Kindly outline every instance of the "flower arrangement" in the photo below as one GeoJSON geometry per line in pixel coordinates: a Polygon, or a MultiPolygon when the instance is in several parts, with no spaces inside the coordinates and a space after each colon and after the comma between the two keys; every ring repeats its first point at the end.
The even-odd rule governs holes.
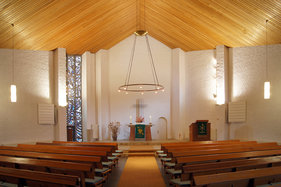
{"type": "Polygon", "coordinates": [[[120,122],[111,122],[108,126],[109,130],[110,129],[112,133],[112,138],[115,142],[117,139],[117,138],[119,131],[120,126],[120,122]]]}
{"type": "Polygon", "coordinates": [[[137,116],[136,119],[137,124],[138,123],[142,123],[144,121],[144,117],[140,116],[137,116]]]}

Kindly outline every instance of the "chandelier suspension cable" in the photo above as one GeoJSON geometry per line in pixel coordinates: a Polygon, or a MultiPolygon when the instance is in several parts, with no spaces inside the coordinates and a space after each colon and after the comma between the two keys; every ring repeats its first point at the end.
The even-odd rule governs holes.
{"type": "Polygon", "coordinates": [[[155,67],[153,58],[149,42],[148,37],[149,36],[145,35],[147,47],[149,54],[150,58],[150,62],[152,70],[152,71],[154,82],[156,85],[159,85],[158,77],[157,76],[155,67]]]}
{"type": "Polygon", "coordinates": [[[266,81],[268,81],[268,30],[267,32],[268,28],[268,20],[266,20],[266,56],[265,54],[266,58],[266,81]]]}
{"type": "Polygon", "coordinates": [[[130,92],[137,92],[143,94],[145,93],[143,92],[150,92],[154,91],[156,93],[161,90],[164,91],[164,86],[160,85],[159,82],[157,75],[153,57],[152,52],[147,34],[147,31],[145,30],[145,1],[143,0],[136,0],[136,32],[134,32],[135,36],[131,53],[128,69],[126,76],[125,83],[124,85],[119,86],[118,92],[125,91],[127,95],[129,91],[130,92]],[[136,50],[137,36],[141,37],[145,36],[145,40],[149,59],[149,62],[151,67],[153,79],[150,83],[141,82],[137,83],[130,83],[130,80],[132,76],[132,69],[134,59],[136,54],[136,50]],[[142,20],[141,16],[144,16],[142,20]]]}
{"type": "Polygon", "coordinates": [[[131,74],[132,65],[134,57],[135,52],[136,40],[136,34],[134,38],[133,47],[131,53],[130,61],[127,74],[125,82],[125,85],[128,85],[129,83],[130,78],[131,74]]]}
{"type": "Polygon", "coordinates": [[[265,64],[266,62],[265,67],[266,79],[264,83],[264,99],[270,99],[270,82],[268,78],[268,41],[266,40],[268,40],[267,36],[268,38],[267,34],[268,30],[267,32],[268,27],[267,29],[268,20],[266,20],[266,39],[265,54],[266,52],[265,57],[265,64]]]}
{"type": "Polygon", "coordinates": [[[14,35],[15,33],[14,28],[14,24],[12,23],[11,25],[13,30],[12,31],[13,34],[12,39],[13,50],[12,55],[12,84],[14,84],[14,65],[15,57],[13,56],[15,56],[14,52],[15,54],[14,43],[14,35]]]}
{"type": "MultiPolygon", "coordinates": [[[[154,84],[159,85],[159,83],[155,67],[153,58],[151,49],[147,34],[145,35],[146,41],[147,49],[149,53],[150,58],[150,62],[152,70],[153,77],[154,83],[154,84]]],[[[146,20],[146,16],[145,12],[146,14],[145,10],[143,11],[144,17],[144,23],[146,20]]],[[[144,2],[144,10],[145,8],[145,0],[144,2]]],[[[157,86],[154,87],[157,89],[157,86]]]]}

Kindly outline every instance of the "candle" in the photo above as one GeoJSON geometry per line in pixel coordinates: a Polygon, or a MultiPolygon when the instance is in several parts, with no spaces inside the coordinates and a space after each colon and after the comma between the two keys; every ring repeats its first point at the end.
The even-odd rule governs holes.
{"type": "Polygon", "coordinates": [[[130,117],[130,123],[132,123],[132,116],[130,114],[129,119],[130,117]]]}
{"type": "Polygon", "coordinates": [[[150,114],[149,118],[149,122],[150,124],[152,120],[152,116],[150,114]]]}

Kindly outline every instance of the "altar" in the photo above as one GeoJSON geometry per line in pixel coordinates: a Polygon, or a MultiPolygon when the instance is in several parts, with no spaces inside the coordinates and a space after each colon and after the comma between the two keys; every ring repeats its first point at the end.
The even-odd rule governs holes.
{"type": "Polygon", "coordinates": [[[129,124],[130,130],[130,135],[129,139],[130,141],[141,140],[149,141],[152,140],[151,135],[151,128],[152,124],[151,123],[147,124],[142,123],[138,123],[136,124],[129,124]]]}

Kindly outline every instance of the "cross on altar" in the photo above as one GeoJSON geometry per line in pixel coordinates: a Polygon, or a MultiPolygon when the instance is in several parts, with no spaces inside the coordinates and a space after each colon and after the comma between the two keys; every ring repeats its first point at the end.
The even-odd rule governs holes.
{"type": "Polygon", "coordinates": [[[143,104],[143,103],[142,99],[137,99],[136,102],[137,103],[133,105],[136,109],[136,118],[142,116],[143,112],[143,108],[147,107],[146,106],[146,104],[143,104]]]}

